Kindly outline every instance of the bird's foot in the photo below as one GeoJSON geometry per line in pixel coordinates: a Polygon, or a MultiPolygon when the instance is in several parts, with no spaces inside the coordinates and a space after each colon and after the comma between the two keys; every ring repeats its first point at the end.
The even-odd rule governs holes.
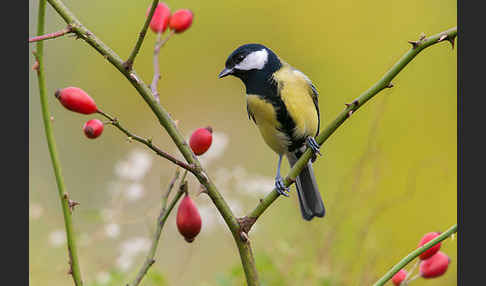
{"type": "Polygon", "coordinates": [[[315,154],[319,154],[321,157],[320,149],[319,151],[320,147],[319,145],[316,141],[314,137],[309,136],[309,137],[306,138],[306,144],[309,149],[311,149],[312,153],[312,157],[311,161],[313,162],[317,159],[317,155],[315,154]]]}
{"type": "Polygon", "coordinates": [[[281,176],[277,176],[275,179],[275,186],[276,190],[279,194],[284,196],[289,197],[289,188],[285,186],[285,184],[282,177],[281,176]]]}

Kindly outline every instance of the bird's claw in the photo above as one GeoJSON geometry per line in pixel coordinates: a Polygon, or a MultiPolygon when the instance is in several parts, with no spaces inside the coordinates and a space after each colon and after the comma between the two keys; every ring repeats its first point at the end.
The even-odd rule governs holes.
{"type": "Polygon", "coordinates": [[[312,153],[312,162],[313,162],[317,159],[317,155],[315,154],[319,154],[321,157],[320,149],[319,151],[320,147],[319,145],[316,141],[314,137],[309,136],[309,137],[306,138],[306,144],[309,149],[311,149],[312,153]]]}
{"type": "Polygon", "coordinates": [[[285,186],[283,179],[281,176],[277,176],[275,179],[275,186],[277,193],[284,196],[289,197],[289,188],[285,186]]]}

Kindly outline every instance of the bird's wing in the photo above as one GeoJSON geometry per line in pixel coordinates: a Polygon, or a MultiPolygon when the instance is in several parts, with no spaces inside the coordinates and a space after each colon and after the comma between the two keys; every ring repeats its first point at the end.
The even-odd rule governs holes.
{"type": "Polygon", "coordinates": [[[309,86],[309,94],[312,98],[317,112],[318,118],[318,125],[317,132],[316,136],[319,132],[320,120],[320,113],[318,103],[318,99],[319,95],[317,90],[313,83],[312,82],[305,74],[300,71],[296,69],[294,69],[294,72],[298,73],[300,75],[305,79],[309,86]]]}
{"type": "Polygon", "coordinates": [[[247,111],[249,120],[251,118],[256,125],[256,122],[253,114],[249,108],[248,103],[247,104],[247,111]]]}

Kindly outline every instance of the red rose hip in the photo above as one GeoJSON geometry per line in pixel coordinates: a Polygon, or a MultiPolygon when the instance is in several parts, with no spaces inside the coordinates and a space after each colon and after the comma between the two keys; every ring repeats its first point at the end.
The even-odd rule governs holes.
{"type": "MultiPolygon", "coordinates": [[[[159,3],[156,8],[152,17],[151,21],[149,25],[150,29],[155,33],[163,33],[166,29],[168,25],[170,17],[171,17],[171,12],[168,6],[164,3],[159,3]]],[[[146,15],[147,17],[149,13],[150,12],[151,6],[149,6],[146,15]]]]}
{"type": "Polygon", "coordinates": [[[396,273],[391,279],[393,283],[395,286],[399,286],[405,279],[407,275],[407,271],[404,269],[402,269],[396,273]]]}
{"type": "Polygon", "coordinates": [[[420,275],[424,278],[433,278],[438,277],[444,274],[448,268],[450,262],[450,258],[444,253],[439,251],[435,254],[429,258],[421,262],[419,267],[420,275]]]}
{"type": "Polygon", "coordinates": [[[103,131],[104,127],[103,123],[99,120],[97,119],[93,119],[88,121],[83,125],[83,129],[84,133],[88,138],[93,139],[99,137],[103,131]]]}
{"type": "Polygon", "coordinates": [[[189,144],[191,148],[196,155],[201,155],[205,153],[209,148],[211,146],[212,140],[212,129],[211,127],[207,127],[205,128],[199,128],[194,131],[191,136],[189,142],[189,144]]]}
{"type": "Polygon", "coordinates": [[[182,200],[178,208],[176,221],[177,227],[179,231],[185,239],[189,243],[193,242],[195,238],[199,233],[202,225],[202,221],[198,210],[196,206],[190,196],[186,193],[185,197],[182,200]]]}
{"type": "MultiPolygon", "coordinates": [[[[421,254],[419,257],[422,261],[430,257],[439,251],[441,246],[441,243],[439,242],[421,254]]],[[[418,245],[418,247],[420,247],[439,236],[441,234],[438,232],[429,232],[423,236],[418,245]]]]}
{"type": "Polygon", "coordinates": [[[188,29],[192,24],[193,18],[193,14],[190,10],[186,9],[182,9],[177,11],[172,15],[169,24],[170,29],[174,30],[175,33],[181,33],[188,29]]]}
{"type": "Polygon", "coordinates": [[[75,87],[68,87],[56,91],[55,94],[56,98],[60,101],[63,106],[69,110],[80,113],[85,114],[91,114],[97,112],[97,107],[95,101],[83,90],[79,88],[75,87]]]}

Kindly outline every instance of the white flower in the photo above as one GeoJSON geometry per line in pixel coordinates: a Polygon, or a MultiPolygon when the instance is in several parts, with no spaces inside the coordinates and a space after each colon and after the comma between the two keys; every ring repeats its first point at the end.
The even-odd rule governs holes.
{"type": "Polygon", "coordinates": [[[115,171],[116,175],[120,177],[120,178],[137,181],[142,179],[146,174],[149,170],[152,164],[152,157],[147,152],[140,150],[136,149],[128,156],[127,160],[119,161],[115,166],[115,171]]]}
{"type": "Polygon", "coordinates": [[[107,236],[111,238],[115,238],[119,236],[120,232],[120,227],[118,224],[113,223],[105,225],[105,232],[107,236]]]}
{"type": "Polygon", "coordinates": [[[144,189],[142,185],[138,183],[134,183],[129,185],[125,193],[126,196],[128,200],[133,201],[140,199],[143,195],[144,193],[144,189]]]}
{"type": "Polygon", "coordinates": [[[52,231],[49,235],[49,243],[54,247],[59,247],[66,243],[66,235],[64,230],[59,229],[59,230],[52,231]]]}
{"type": "Polygon", "coordinates": [[[207,152],[200,156],[199,155],[199,159],[202,165],[206,167],[210,165],[213,161],[222,156],[228,145],[229,141],[229,139],[227,135],[223,133],[219,132],[213,132],[212,135],[212,142],[210,147],[207,152]]]}
{"type": "Polygon", "coordinates": [[[32,203],[29,206],[29,218],[34,220],[38,219],[42,216],[43,210],[42,206],[40,204],[32,203]]]}

